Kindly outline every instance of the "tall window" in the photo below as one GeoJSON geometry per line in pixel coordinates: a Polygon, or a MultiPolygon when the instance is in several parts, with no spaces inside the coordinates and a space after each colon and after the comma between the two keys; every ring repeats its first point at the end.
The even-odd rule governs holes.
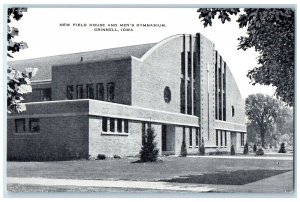
{"type": "Polygon", "coordinates": [[[183,76],[184,78],[185,74],[185,53],[183,52],[181,52],[181,73],[183,76]]]}
{"type": "Polygon", "coordinates": [[[97,100],[104,100],[104,87],[103,83],[97,83],[96,86],[96,94],[97,100]]]}
{"type": "Polygon", "coordinates": [[[227,133],[228,132],[224,131],[225,137],[225,146],[227,146],[227,133]]]}
{"type": "Polygon", "coordinates": [[[72,100],[73,98],[73,92],[74,90],[73,85],[68,85],[67,88],[67,99],[72,100]]]}
{"type": "Polygon", "coordinates": [[[241,135],[241,146],[244,146],[245,142],[244,137],[244,133],[240,133],[241,135]]]}
{"type": "Polygon", "coordinates": [[[191,85],[191,81],[188,81],[187,90],[187,113],[191,115],[192,113],[192,100],[191,85]]]}
{"type": "Polygon", "coordinates": [[[191,67],[192,69],[191,64],[192,66],[191,58],[192,60],[191,56],[191,52],[188,52],[188,77],[192,78],[191,77],[192,72],[191,67]]]}
{"type": "Polygon", "coordinates": [[[122,119],[117,119],[117,132],[120,132],[121,134],[122,130],[122,119]]]}
{"type": "Polygon", "coordinates": [[[218,138],[219,140],[219,130],[216,130],[216,145],[217,147],[219,143],[218,138]]]}
{"type": "Polygon", "coordinates": [[[24,133],[25,131],[25,119],[15,119],[15,132],[18,133],[24,133]]]}
{"type": "Polygon", "coordinates": [[[102,117],[102,130],[103,132],[107,132],[107,118],[106,117],[102,117]]]}
{"type": "Polygon", "coordinates": [[[185,84],[184,79],[181,79],[180,90],[180,109],[181,113],[185,113],[185,84]]]}
{"type": "Polygon", "coordinates": [[[77,85],[76,88],[76,98],[79,99],[83,99],[83,85],[77,85]]]}
{"type": "Polygon", "coordinates": [[[39,132],[40,130],[40,126],[39,119],[35,118],[30,118],[29,121],[29,131],[34,133],[35,132],[39,132]]]}
{"type": "Polygon", "coordinates": [[[192,129],[190,126],[189,131],[189,146],[192,147],[192,129]]]}
{"type": "Polygon", "coordinates": [[[196,128],[196,131],[195,142],[197,148],[199,145],[199,130],[200,129],[196,128]]]}
{"type": "Polygon", "coordinates": [[[87,98],[90,99],[94,99],[94,84],[87,84],[87,98]]]}
{"type": "Polygon", "coordinates": [[[126,118],[124,121],[124,132],[127,133],[129,132],[128,128],[129,129],[128,121],[126,118]]]}
{"type": "Polygon", "coordinates": [[[114,101],[114,95],[115,87],[115,83],[113,82],[111,82],[107,84],[107,101],[111,101],[110,102],[114,101]]]}
{"type": "Polygon", "coordinates": [[[222,147],[223,145],[223,131],[220,131],[220,141],[222,147]]]}
{"type": "Polygon", "coordinates": [[[110,130],[111,132],[115,132],[115,119],[114,118],[110,118],[110,130]]]}

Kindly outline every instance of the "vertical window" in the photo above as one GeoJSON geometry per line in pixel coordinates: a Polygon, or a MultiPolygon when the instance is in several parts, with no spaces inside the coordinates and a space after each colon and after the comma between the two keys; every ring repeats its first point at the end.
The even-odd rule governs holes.
{"type": "Polygon", "coordinates": [[[25,131],[25,119],[15,119],[15,132],[18,133],[24,133],[25,131]]]}
{"type": "Polygon", "coordinates": [[[181,73],[183,76],[184,78],[185,74],[185,53],[183,52],[181,52],[181,73]]]}
{"type": "Polygon", "coordinates": [[[96,86],[96,92],[97,100],[104,100],[104,87],[103,83],[97,83],[96,86]]]}
{"type": "Polygon", "coordinates": [[[227,147],[227,133],[228,132],[224,131],[225,135],[225,147],[227,147]]]}
{"type": "Polygon", "coordinates": [[[216,130],[216,146],[218,146],[218,142],[219,130],[216,130]]]}
{"type": "Polygon", "coordinates": [[[186,139],[186,133],[184,125],[183,127],[183,141],[187,140],[186,139]]]}
{"type": "Polygon", "coordinates": [[[192,78],[191,77],[192,72],[190,71],[192,71],[191,68],[192,68],[191,65],[191,52],[188,52],[188,77],[192,78]]]}
{"type": "Polygon", "coordinates": [[[83,99],[83,85],[77,85],[76,88],[76,98],[79,99],[83,99]]]}
{"type": "Polygon", "coordinates": [[[223,131],[220,131],[220,141],[222,147],[223,145],[223,131]]]}
{"type": "Polygon", "coordinates": [[[107,84],[107,100],[112,102],[113,100],[114,102],[114,95],[115,87],[115,83],[113,82],[111,82],[107,84]]]}
{"type": "Polygon", "coordinates": [[[240,133],[241,135],[241,146],[244,146],[244,133],[240,133]]]}
{"type": "Polygon", "coordinates": [[[117,119],[117,132],[120,132],[121,134],[122,130],[122,119],[117,119]]]}
{"type": "Polygon", "coordinates": [[[115,119],[114,118],[110,118],[110,130],[111,132],[115,132],[115,119]]]}
{"type": "Polygon", "coordinates": [[[192,113],[192,100],[191,87],[191,83],[192,82],[188,81],[187,90],[187,113],[191,115],[192,113]]]}
{"type": "Polygon", "coordinates": [[[40,128],[39,119],[35,118],[30,118],[29,121],[29,131],[34,133],[35,132],[39,132],[40,130],[40,128]]]}
{"type": "Polygon", "coordinates": [[[51,88],[45,88],[47,89],[43,89],[42,94],[42,101],[51,101],[52,100],[51,95],[51,88]]]}
{"type": "Polygon", "coordinates": [[[107,132],[107,118],[106,117],[102,117],[102,130],[103,132],[107,132]]]}
{"type": "Polygon", "coordinates": [[[180,109],[181,113],[185,113],[185,84],[184,79],[181,79],[180,90],[180,109]]]}
{"type": "Polygon", "coordinates": [[[73,98],[73,94],[74,88],[73,90],[73,85],[68,85],[67,88],[67,99],[72,100],[73,98]]]}
{"type": "Polygon", "coordinates": [[[41,90],[39,89],[33,89],[32,92],[32,101],[35,102],[41,101],[41,90]]]}
{"type": "Polygon", "coordinates": [[[199,130],[200,129],[196,128],[196,134],[195,139],[196,147],[200,146],[199,145],[199,130]]]}
{"type": "Polygon", "coordinates": [[[193,77],[195,80],[196,76],[197,62],[197,56],[195,51],[193,54],[193,77]]]}
{"type": "Polygon", "coordinates": [[[94,99],[94,85],[92,84],[87,84],[87,98],[90,99],[94,99]]]}
{"type": "Polygon", "coordinates": [[[129,127],[128,125],[128,121],[126,118],[124,121],[124,132],[127,133],[128,133],[129,129],[128,131],[129,127]]]}
{"type": "Polygon", "coordinates": [[[189,128],[189,146],[192,147],[192,128],[189,128]]]}
{"type": "Polygon", "coordinates": [[[215,65],[215,100],[216,98],[215,105],[215,119],[219,120],[218,119],[218,105],[217,105],[219,97],[218,99],[218,81],[217,83],[218,79],[218,61],[217,63],[218,59],[218,53],[216,50],[215,55],[215,62],[216,60],[215,65]]]}
{"type": "Polygon", "coordinates": [[[146,140],[145,138],[146,132],[146,126],[145,122],[142,122],[142,144],[144,144],[146,140]]]}

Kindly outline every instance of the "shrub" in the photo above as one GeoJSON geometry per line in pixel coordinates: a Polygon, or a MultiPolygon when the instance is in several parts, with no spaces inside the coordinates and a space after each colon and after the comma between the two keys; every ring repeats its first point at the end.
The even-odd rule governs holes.
{"type": "Polygon", "coordinates": [[[122,158],[118,155],[114,155],[113,158],[118,159],[122,158]]]}
{"type": "Polygon", "coordinates": [[[140,153],[140,161],[143,162],[155,162],[157,159],[158,154],[159,150],[156,147],[156,142],[154,142],[154,140],[156,136],[153,128],[148,128],[146,134],[143,135],[142,147],[140,153]]]}
{"type": "Polygon", "coordinates": [[[231,155],[235,155],[236,153],[235,152],[234,145],[231,145],[231,155]]]}
{"type": "Polygon", "coordinates": [[[257,150],[257,145],[255,143],[253,147],[253,152],[256,152],[257,150]]]}
{"type": "Polygon", "coordinates": [[[106,156],[103,154],[98,154],[97,157],[98,160],[102,160],[106,159],[106,156]]]}
{"type": "Polygon", "coordinates": [[[201,143],[199,150],[200,155],[205,155],[205,149],[204,140],[202,136],[201,143]]]}
{"type": "Polygon", "coordinates": [[[258,156],[260,156],[264,155],[264,152],[262,148],[259,148],[256,152],[257,157],[258,156]]]}
{"type": "Polygon", "coordinates": [[[247,155],[249,151],[248,149],[248,145],[247,142],[244,146],[243,154],[246,155],[247,155]]]}
{"type": "Polygon", "coordinates": [[[281,143],[280,150],[279,149],[278,153],[286,153],[287,152],[285,148],[285,144],[283,143],[281,143]]]}
{"type": "Polygon", "coordinates": [[[187,155],[186,143],[184,137],[182,142],[180,156],[182,157],[186,157],[187,155]]]}

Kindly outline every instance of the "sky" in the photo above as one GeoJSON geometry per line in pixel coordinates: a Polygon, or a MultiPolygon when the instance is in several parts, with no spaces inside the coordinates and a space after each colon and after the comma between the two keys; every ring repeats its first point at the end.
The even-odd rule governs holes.
{"type": "Polygon", "coordinates": [[[25,41],[29,48],[13,54],[14,58],[8,60],[16,60],[56,55],[96,50],[125,46],[159,42],[165,38],[177,34],[194,34],[199,32],[215,43],[215,47],[226,62],[230,69],[239,87],[241,94],[244,99],[250,94],[259,93],[263,93],[273,96],[275,87],[256,85],[254,86],[249,83],[251,81],[246,76],[247,72],[257,65],[257,58],[258,54],[253,50],[241,51],[243,50],[237,50],[238,42],[237,38],[246,34],[246,29],[240,29],[235,21],[238,17],[233,17],[231,22],[223,24],[217,20],[213,20],[213,26],[204,28],[198,17],[197,8],[29,8],[20,21],[11,23],[11,26],[16,26],[19,30],[19,35],[15,41],[25,41]],[[133,31],[116,31],[110,32],[98,31],[94,31],[94,27],[89,27],[89,23],[96,24],[118,24],[118,29],[120,30],[119,24],[128,24],[130,28],[134,23],[133,31]],[[167,27],[152,27],[144,28],[136,27],[136,24],[165,24],[167,27]],[[73,24],[82,24],[86,23],[87,27],[81,26],[73,26],[73,24]],[[59,25],[63,23],[70,23],[69,27],[59,25]]]}

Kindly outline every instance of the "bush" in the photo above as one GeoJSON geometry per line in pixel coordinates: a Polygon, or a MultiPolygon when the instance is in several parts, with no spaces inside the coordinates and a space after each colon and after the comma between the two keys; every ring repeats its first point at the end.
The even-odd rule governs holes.
{"type": "Polygon", "coordinates": [[[253,147],[253,152],[256,152],[257,150],[257,145],[255,143],[253,147]]]}
{"type": "Polygon", "coordinates": [[[231,145],[231,155],[235,155],[236,153],[235,152],[234,145],[231,145]]]}
{"type": "Polygon", "coordinates": [[[264,152],[262,148],[259,148],[256,152],[257,157],[258,156],[260,156],[264,155],[264,152]]]}
{"type": "Polygon", "coordinates": [[[205,149],[204,140],[202,136],[201,143],[199,150],[200,155],[205,155],[205,149]]]}
{"type": "Polygon", "coordinates": [[[103,154],[98,154],[97,157],[98,160],[102,160],[106,159],[106,156],[103,154]]]}
{"type": "Polygon", "coordinates": [[[249,151],[248,149],[248,145],[247,142],[244,146],[243,154],[246,155],[247,155],[249,151]]]}
{"type": "Polygon", "coordinates": [[[279,149],[278,153],[286,153],[287,152],[285,148],[285,144],[283,143],[281,143],[280,150],[279,149]]]}
{"type": "Polygon", "coordinates": [[[140,161],[143,162],[153,162],[157,161],[157,158],[159,150],[156,147],[156,142],[154,142],[155,137],[154,130],[153,128],[148,128],[146,134],[143,135],[142,147],[140,153],[140,161]]]}
{"type": "Polygon", "coordinates": [[[186,143],[184,139],[184,137],[182,142],[180,156],[182,157],[186,157],[187,155],[186,143]]]}
{"type": "Polygon", "coordinates": [[[118,155],[114,155],[113,158],[118,159],[122,158],[118,155]]]}

